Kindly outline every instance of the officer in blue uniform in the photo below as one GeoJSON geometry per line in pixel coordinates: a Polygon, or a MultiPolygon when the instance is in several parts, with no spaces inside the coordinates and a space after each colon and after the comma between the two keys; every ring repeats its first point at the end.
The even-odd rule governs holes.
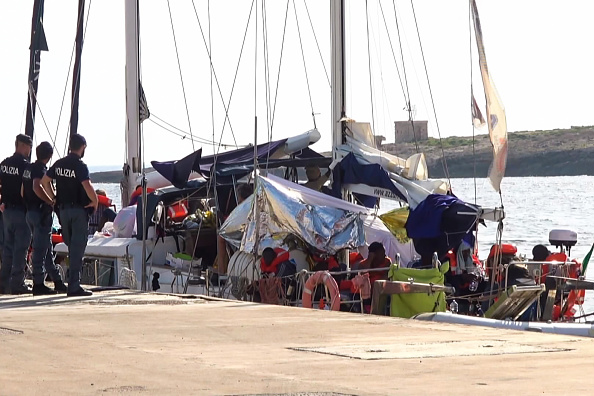
{"type": "Polygon", "coordinates": [[[33,288],[33,295],[42,295],[55,294],[59,292],[65,293],[67,289],[55,264],[53,258],[51,246],[52,213],[55,202],[41,185],[41,181],[47,170],[46,166],[53,154],[52,145],[48,142],[43,142],[36,147],[37,160],[26,167],[23,176],[23,198],[27,208],[26,221],[32,233],[32,245],[33,249],[32,258],[33,288]],[[44,282],[45,278],[44,267],[54,284],[55,289],[48,288],[44,282]]]}
{"type": "Polygon", "coordinates": [[[3,213],[4,233],[3,260],[0,270],[0,293],[23,294],[32,292],[30,288],[24,283],[27,251],[31,240],[31,233],[25,219],[26,211],[21,194],[22,176],[31,153],[32,141],[30,137],[20,133],[16,138],[15,145],[15,153],[0,163],[0,185],[2,190],[0,209],[3,213]]]}
{"type": "Polygon", "coordinates": [[[67,296],[89,296],[93,293],[82,288],[80,284],[83,257],[87,242],[89,215],[97,210],[98,199],[90,180],[88,167],[82,160],[87,145],[85,138],[81,135],[75,134],[70,137],[69,154],[65,157],[57,161],[53,165],[42,178],[42,186],[51,199],[55,199],[58,207],[64,241],[68,247],[69,261],[69,278],[67,296]],[[52,179],[56,179],[56,196],[54,196],[51,186],[52,179]]]}

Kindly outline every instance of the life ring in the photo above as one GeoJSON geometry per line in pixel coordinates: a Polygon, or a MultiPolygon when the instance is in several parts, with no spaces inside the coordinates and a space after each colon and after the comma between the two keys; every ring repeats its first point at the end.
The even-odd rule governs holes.
{"type": "Polygon", "coordinates": [[[328,271],[317,271],[311,276],[310,276],[305,284],[304,290],[302,296],[303,307],[308,308],[312,308],[312,296],[315,286],[323,283],[329,290],[331,301],[331,310],[336,311],[340,311],[340,295],[337,283],[328,271]]]}

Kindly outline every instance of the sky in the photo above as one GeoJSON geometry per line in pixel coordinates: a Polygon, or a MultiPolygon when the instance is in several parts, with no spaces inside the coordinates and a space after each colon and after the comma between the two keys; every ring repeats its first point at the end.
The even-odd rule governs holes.
{"type": "MultiPolygon", "coordinates": [[[[178,159],[201,147],[206,155],[213,152],[212,140],[234,146],[254,143],[256,115],[258,143],[292,136],[314,128],[314,121],[323,138],[311,148],[324,152],[331,149],[330,42],[329,1],[313,0],[277,1],[223,0],[211,1],[201,0],[141,0],[140,5],[140,30],[142,82],[152,117],[143,123],[145,163],[178,159]],[[210,45],[215,75],[212,85],[207,49],[210,12],[210,45]],[[239,66],[238,61],[250,9],[252,13],[239,66]],[[194,143],[163,121],[202,140],[194,143]],[[287,19],[281,63],[281,47],[286,13],[287,19]],[[225,121],[224,107],[229,103],[229,123],[225,121]],[[156,124],[164,125],[179,135],[166,130],[156,124]]],[[[472,84],[478,103],[484,105],[475,45],[470,26],[467,0],[412,0],[422,46],[422,54],[410,0],[374,1],[349,0],[346,13],[347,113],[353,120],[371,122],[376,133],[394,142],[393,122],[407,119],[402,85],[407,85],[416,120],[429,120],[429,136],[471,136],[473,132],[470,116],[470,93],[472,84]],[[394,7],[400,25],[396,28],[394,7]],[[401,53],[397,30],[401,31],[401,53]]],[[[559,1],[547,0],[477,0],[489,69],[507,112],[508,131],[566,128],[575,125],[594,125],[592,92],[594,88],[591,19],[594,14],[594,2],[586,0],[559,1]]],[[[80,82],[79,130],[88,140],[86,162],[95,169],[119,169],[125,157],[125,79],[124,2],[119,0],[87,1],[87,21],[80,82]]],[[[67,76],[75,37],[78,0],[46,0],[44,22],[49,51],[42,53],[35,141],[56,140],[59,155],[63,155],[70,115],[71,76],[67,76]]],[[[24,131],[27,90],[30,29],[33,0],[0,1],[0,130],[3,136],[0,158],[12,154],[14,135],[24,131]]]]}

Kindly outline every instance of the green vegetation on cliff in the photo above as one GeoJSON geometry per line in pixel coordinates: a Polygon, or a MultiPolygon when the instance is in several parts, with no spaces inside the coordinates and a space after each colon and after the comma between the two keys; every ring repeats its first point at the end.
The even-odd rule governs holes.
{"type": "MultiPolygon", "coordinates": [[[[577,175],[594,175],[594,126],[574,127],[567,129],[558,129],[546,131],[525,131],[508,133],[509,146],[506,176],[554,176],[577,175]]],[[[476,173],[476,177],[486,177],[493,157],[491,144],[488,135],[476,135],[473,144],[473,137],[451,137],[442,139],[443,148],[449,172],[451,177],[473,177],[476,173]]],[[[431,138],[427,141],[419,142],[419,151],[425,153],[431,177],[444,177],[440,139],[431,138]]],[[[415,145],[411,143],[404,144],[386,144],[381,149],[404,158],[416,153],[415,145]]]]}

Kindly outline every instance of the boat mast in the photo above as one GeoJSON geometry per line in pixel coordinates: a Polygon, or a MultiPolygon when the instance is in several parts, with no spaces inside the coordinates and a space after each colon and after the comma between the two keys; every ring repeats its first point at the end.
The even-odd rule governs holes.
{"type": "Polygon", "coordinates": [[[83,26],[84,16],[85,0],[79,0],[78,3],[77,31],[76,36],[76,53],[73,73],[72,86],[72,102],[71,107],[70,130],[70,135],[78,134],[78,115],[79,99],[81,68],[81,63],[83,44],[83,26]]]}
{"type": "Polygon", "coordinates": [[[34,3],[32,17],[30,53],[30,58],[28,82],[28,94],[26,116],[25,134],[32,138],[34,133],[35,114],[36,110],[38,82],[40,67],[40,55],[41,51],[47,51],[48,49],[42,22],[44,11],[44,0],[35,0],[34,3]]]}
{"type": "Polygon", "coordinates": [[[333,160],[337,160],[337,153],[336,148],[343,144],[345,123],[344,119],[346,115],[345,104],[345,90],[346,86],[345,77],[345,47],[344,36],[345,7],[344,0],[331,0],[330,14],[331,20],[331,77],[332,85],[332,137],[333,160]]]}
{"type": "MultiPolygon", "coordinates": [[[[344,143],[344,137],[346,112],[345,99],[346,88],[345,71],[346,67],[345,56],[345,0],[331,0],[330,10],[331,26],[331,63],[332,111],[331,115],[332,119],[332,149],[333,161],[338,159],[338,153],[337,148],[344,143]]],[[[340,262],[347,265],[347,269],[350,268],[348,250],[345,250],[340,253],[338,258],[340,262]]],[[[346,190],[342,190],[343,199],[347,198],[346,190]]],[[[333,183],[341,181],[332,180],[333,183]]]]}
{"type": "Polygon", "coordinates": [[[121,184],[122,192],[122,207],[127,206],[136,185],[138,175],[141,173],[140,127],[139,112],[139,57],[138,0],[126,0],[125,5],[125,33],[126,55],[126,138],[125,142],[126,146],[126,161],[123,168],[123,179],[121,184]]]}

